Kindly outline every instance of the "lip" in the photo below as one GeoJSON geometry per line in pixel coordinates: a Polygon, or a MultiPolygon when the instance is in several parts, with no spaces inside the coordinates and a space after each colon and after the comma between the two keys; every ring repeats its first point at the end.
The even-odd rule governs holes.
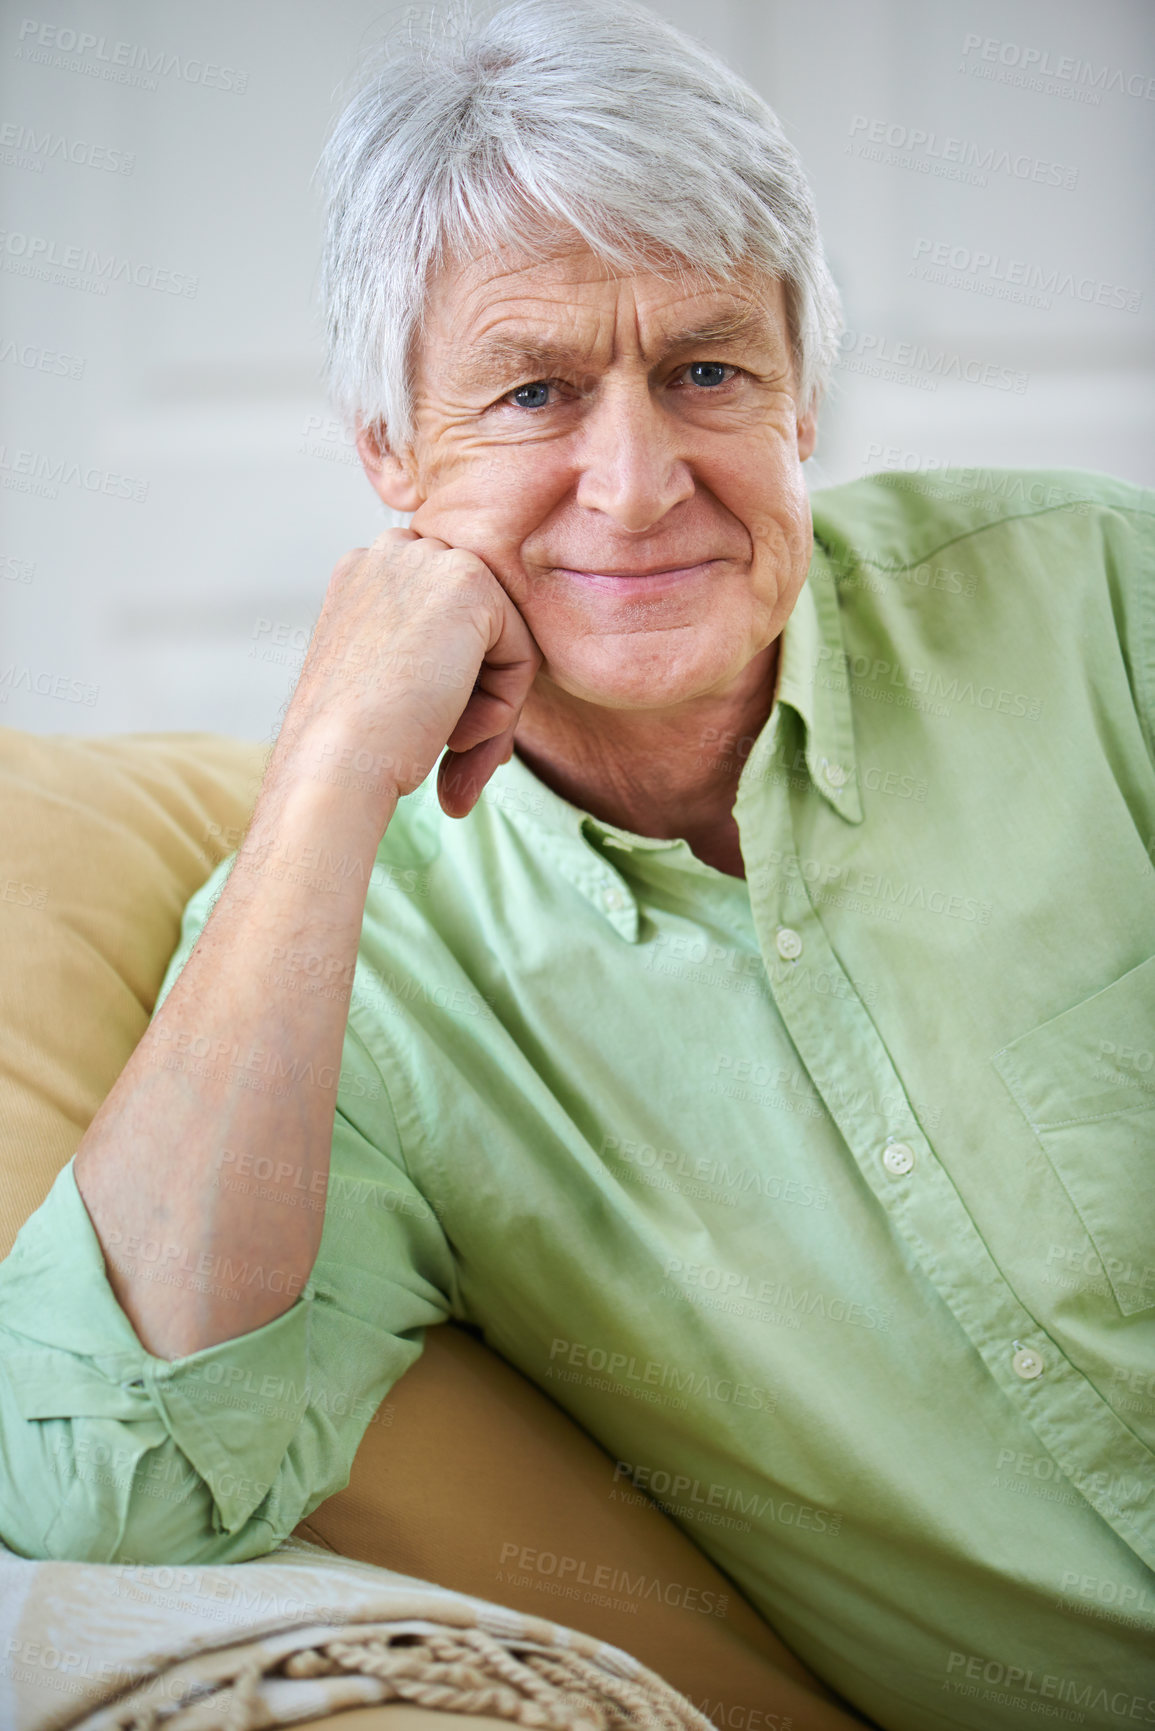
{"type": "Polygon", "coordinates": [[[569,579],[587,587],[621,596],[627,596],[660,593],[708,573],[719,560],[710,559],[698,563],[674,567],[660,567],[638,572],[617,572],[602,570],[582,570],[567,568],[557,568],[557,576],[569,579]]]}

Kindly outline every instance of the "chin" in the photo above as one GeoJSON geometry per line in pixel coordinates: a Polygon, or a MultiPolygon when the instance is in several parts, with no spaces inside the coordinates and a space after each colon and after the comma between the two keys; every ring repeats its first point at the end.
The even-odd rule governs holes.
{"type": "Polygon", "coordinates": [[[667,708],[721,688],[740,670],[745,658],[703,653],[704,646],[698,646],[694,655],[677,655],[670,644],[658,642],[646,651],[630,647],[629,637],[621,642],[621,653],[615,657],[608,651],[592,656],[563,652],[555,658],[547,655],[543,670],[554,685],[584,702],[610,708],[645,710],[667,708]]]}

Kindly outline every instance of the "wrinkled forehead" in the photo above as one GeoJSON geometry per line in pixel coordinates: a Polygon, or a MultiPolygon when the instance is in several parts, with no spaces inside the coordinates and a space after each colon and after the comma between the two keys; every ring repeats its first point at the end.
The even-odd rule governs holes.
{"type": "Polygon", "coordinates": [[[634,343],[646,364],[653,364],[675,350],[725,344],[789,365],[790,351],[783,283],[746,265],[725,279],[674,260],[648,260],[632,273],[606,262],[580,241],[536,250],[509,246],[446,261],[430,278],[418,350],[423,371],[433,370],[466,385],[514,362],[531,366],[556,360],[593,363],[596,351],[624,340],[634,343]]]}

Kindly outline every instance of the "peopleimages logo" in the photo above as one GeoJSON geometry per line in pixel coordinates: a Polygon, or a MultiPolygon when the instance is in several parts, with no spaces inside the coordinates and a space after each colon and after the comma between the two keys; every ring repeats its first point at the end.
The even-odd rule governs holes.
{"type": "Polygon", "coordinates": [[[922,237],[914,241],[911,274],[925,281],[966,288],[993,297],[1050,307],[1052,297],[1067,296],[1076,301],[1138,313],[1142,291],[1076,273],[1058,266],[1044,266],[1010,258],[985,250],[922,237]]]}
{"type": "Polygon", "coordinates": [[[883,378],[889,382],[906,383],[931,392],[937,391],[940,380],[973,384],[1023,395],[1029,383],[1029,374],[953,350],[910,340],[896,339],[884,333],[847,329],[841,333],[836,364],[840,369],[883,378]]]}
{"type": "Polygon", "coordinates": [[[970,33],[964,37],[962,70],[1032,88],[1047,89],[1046,80],[1054,80],[1061,93],[1097,105],[1103,91],[1113,92],[1144,100],[1155,100],[1155,77],[1104,64],[1100,65],[1071,56],[1052,57],[1050,50],[970,33]]]}
{"type": "Polygon", "coordinates": [[[69,27],[24,17],[19,28],[15,58],[27,62],[156,91],[158,78],[176,77],[179,81],[241,95],[247,88],[249,73],[238,69],[189,57],[168,49],[110,39],[69,27]]]}
{"type": "Polygon", "coordinates": [[[109,282],[125,282],[137,287],[195,299],[199,284],[199,278],[112,253],[102,254],[94,248],[59,242],[52,238],[15,231],[0,230],[0,268],[11,273],[60,282],[65,286],[87,288],[92,292],[107,293],[109,282]]]}
{"type": "Polygon", "coordinates": [[[61,160],[102,171],[130,175],[134,172],[136,157],[133,153],[48,131],[38,132],[30,126],[18,123],[0,123],[0,160],[9,166],[31,168],[40,173],[46,160],[61,160]]]}
{"type": "Polygon", "coordinates": [[[86,360],[34,344],[17,342],[7,338],[0,338],[0,362],[15,364],[24,368],[78,381],[83,377],[86,365],[86,360]]]}
{"type": "Polygon", "coordinates": [[[23,492],[31,492],[53,499],[57,497],[60,485],[74,485],[87,492],[139,502],[147,501],[149,481],[72,460],[26,449],[10,450],[6,444],[0,444],[0,486],[23,492]]]}
{"type": "MultiPolygon", "coordinates": [[[[1109,1713],[1123,1720],[1155,1725],[1155,1700],[1081,1678],[1037,1671],[1031,1665],[1010,1663],[981,1655],[952,1651],[947,1663],[943,1690],[995,1704],[1022,1708],[1028,1704],[1024,1697],[1053,1701],[1084,1710],[1077,1719],[1085,1722],[1085,1712],[1109,1713]]],[[[1094,1722],[1101,1725],[1105,1722],[1101,1717],[1094,1722]]]]}
{"type": "Polygon", "coordinates": [[[903,167],[944,178],[961,179],[978,186],[988,185],[987,175],[1002,173],[1017,179],[1075,190],[1080,170],[1048,159],[935,132],[857,114],[852,117],[847,153],[884,165],[903,167]]]}

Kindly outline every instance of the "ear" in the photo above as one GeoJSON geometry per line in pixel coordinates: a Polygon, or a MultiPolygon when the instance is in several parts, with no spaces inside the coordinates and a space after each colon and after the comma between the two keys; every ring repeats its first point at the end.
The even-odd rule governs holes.
{"type": "Polygon", "coordinates": [[[812,455],[816,445],[817,431],[817,417],[815,409],[811,409],[797,420],[797,440],[799,461],[804,462],[812,455]]]}
{"type": "Polygon", "coordinates": [[[390,449],[384,435],[384,428],[379,425],[357,429],[356,446],[365,472],[373,489],[387,506],[404,513],[413,513],[424,501],[424,496],[412,478],[408,468],[390,449]]]}

